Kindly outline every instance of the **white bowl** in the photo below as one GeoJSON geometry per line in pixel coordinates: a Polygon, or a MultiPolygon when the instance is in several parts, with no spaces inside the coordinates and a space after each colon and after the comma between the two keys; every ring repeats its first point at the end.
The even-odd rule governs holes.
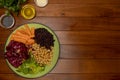
{"type": "Polygon", "coordinates": [[[11,15],[3,14],[0,18],[0,26],[4,28],[8,29],[13,27],[15,23],[15,20],[13,16],[11,15]]]}
{"type": "Polygon", "coordinates": [[[35,4],[40,7],[44,7],[48,4],[48,0],[34,0],[35,4]]]}

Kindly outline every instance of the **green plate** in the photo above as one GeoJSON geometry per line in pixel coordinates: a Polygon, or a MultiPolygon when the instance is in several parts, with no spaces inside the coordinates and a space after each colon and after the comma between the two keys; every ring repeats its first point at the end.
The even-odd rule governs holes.
{"type": "MultiPolygon", "coordinates": [[[[50,65],[46,66],[45,70],[36,74],[27,74],[27,75],[23,73],[17,72],[16,69],[18,68],[13,67],[8,61],[6,58],[6,62],[7,62],[9,67],[17,74],[23,77],[28,78],[35,78],[43,76],[50,72],[55,66],[58,60],[59,56],[59,43],[58,39],[56,35],[51,29],[44,25],[37,23],[28,23],[30,24],[26,24],[30,27],[41,28],[43,28],[47,29],[52,35],[53,33],[54,41],[55,39],[54,46],[54,51],[52,61],[50,65]]],[[[11,33],[6,42],[5,47],[5,53],[6,51],[6,46],[9,44],[11,35],[17,30],[25,26],[23,25],[19,27],[11,33]]]]}

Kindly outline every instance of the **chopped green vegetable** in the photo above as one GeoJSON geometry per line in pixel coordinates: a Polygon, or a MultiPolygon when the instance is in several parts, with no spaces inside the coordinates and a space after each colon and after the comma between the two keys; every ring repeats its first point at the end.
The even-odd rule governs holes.
{"type": "Polygon", "coordinates": [[[10,12],[8,13],[13,12],[17,14],[18,14],[21,8],[21,4],[25,3],[27,0],[0,0],[0,8],[5,8],[10,12]]]}
{"type": "Polygon", "coordinates": [[[20,67],[16,70],[19,72],[26,74],[36,74],[36,73],[44,71],[45,67],[44,65],[42,66],[41,66],[38,64],[37,63],[34,59],[35,58],[31,57],[30,58],[23,62],[23,64],[19,66],[20,67]]]}

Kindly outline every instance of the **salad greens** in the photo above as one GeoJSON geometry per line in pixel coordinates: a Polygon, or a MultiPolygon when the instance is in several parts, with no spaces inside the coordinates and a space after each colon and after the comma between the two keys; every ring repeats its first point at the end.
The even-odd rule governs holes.
{"type": "Polygon", "coordinates": [[[4,8],[8,10],[6,12],[8,13],[13,12],[17,14],[18,14],[20,9],[21,9],[21,4],[25,3],[27,0],[0,0],[0,8],[4,8]]]}
{"type": "Polygon", "coordinates": [[[22,63],[23,64],[19,66],[17,70],[19,72],[26,74],[35,74],[39,72],[41,72],[45,70],[45,65],[40,66],[34,59],[35,58],[31,57],[30,58],[26,60],[22,63]]]}

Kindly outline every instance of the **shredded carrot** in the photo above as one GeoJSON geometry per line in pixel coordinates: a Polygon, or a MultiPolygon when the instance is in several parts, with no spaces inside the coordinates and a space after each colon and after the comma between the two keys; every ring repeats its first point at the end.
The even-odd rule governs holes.
{"type": "Polygon", "coordinates": [[[32,39],[30,39],[27,41],[28,44],[32,44],[36,42],[32,39]]]}
{"type": "Polygon", "coordinates": [[[23,34],[18,31],[15,33],[15,35],[24,37],[28,39],[30,37],[27,35],[23,34]]]}
{"type": "Polygon", "coordinates": [[[35,28],[33,26],[31,29],[31,34],[34,35],[35,28]]]}
{"type": "Polygon", "coordinates": [[[26,42],[27,41],[19,38],[14,38],[15,41],[21,42],[25,44],[26,42]]]}
{"type": "Polygon", "coordinates": [[[34,34],[35,28],[34,27],[30,28],[29,27],[27,24],[25,25],[23,25],[25,26],[17,30],[16,31],[16,32],[12,34],[12,37],[11,35],[10,40],[14,40],[20,42],[21,42],[27,45],[31,45],[31,44],[35,43],[34,39],[32,39],[35,35],[34,34]]]}
{"type": "Polygon", "coordinates": [[[23,28],[18,30],[17,31],[21,33],[29,36],[25,29],[23,28]]]}
{"type": "Polygon", "coordinates": [[[30,34],[31,36],[31,32],[29,27],[26,23],[25,28],[25,29],[29,36],[30,34]]]}
{"type": "Polygon", "coordinates": [[[30,39],[22,36],[15,35],[12,35],[13,39],[15,38],[24,39],[22,40],[27,40],[30,39]]]}

